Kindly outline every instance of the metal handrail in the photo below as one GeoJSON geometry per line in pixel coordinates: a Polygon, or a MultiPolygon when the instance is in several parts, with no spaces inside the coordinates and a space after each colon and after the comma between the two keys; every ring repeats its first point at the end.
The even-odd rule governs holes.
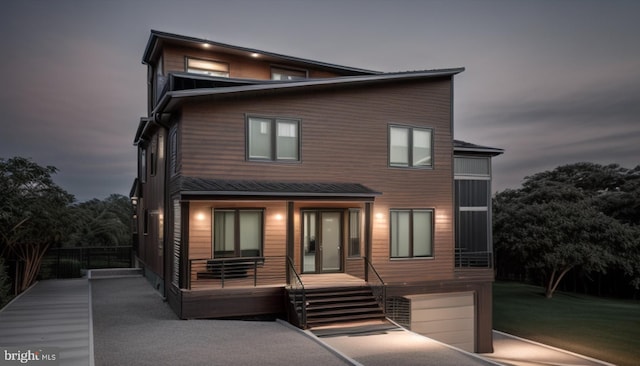
{"type": "Polygon", "coordinates": [[[299,317],[300,327],[304,329],[306,326],[307,321],[306,306],[306,295],[304,285],[299,275],[295,269],[295,266],[292,259],[289,257],[287,257],[287,269],[289,272],[290,283],[286,286],[294,292],[293,297],[290,294],[290,299],[299,317]],[[298,301],[298,292],[301,296],[301,301],[298,301]]]}
{"type": "Polygon", "coordinates": [[[384,281],[379,274],[373,265],[368,259],[367,257],[363,257],[365,264],[367,267],[367,272],[374,274],[378,284],[373,286],[371,283],[371,276],[368,276],[367,281],[372,290],[372,292],[383,312],[386,316],[386,285],[384,281]]]}
{"type": "Polygon", "coordinates": [[[493,268],[493,253],[488,251],[467,251],[462,248],[455,248],[455,261],[456,267],[461,268],[493,268]]]}
{"type": "MultiPolygon", "coordinates": [[[[244,270],[252,270],[253,274],[253,284],[255,288],[257,286],[258,268],[264,264],[265,258],[263,257],[235,257],[231,258],[207,258],[189,259],[189,273],[193,273],[193,265],[196,261],[204,264],[205,273],[211,270],[210,269],[209,264],[220,264],[219,270],[220,282],[222,288],[225,288],[225,281],[228,276],[228,272],[238,268],[239,264],[244,270]],[[251,266],[241,266],[245,263],[251,263],[251,266]]],[[[191,289],[191,282],[187,288],[191,289]]]]}

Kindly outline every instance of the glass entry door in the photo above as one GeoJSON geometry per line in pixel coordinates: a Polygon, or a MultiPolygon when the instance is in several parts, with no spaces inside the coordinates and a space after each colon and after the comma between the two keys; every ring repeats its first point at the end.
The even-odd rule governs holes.
{"type": "Polygon", "coordinates": [[[336,211],[303,211],[303,273],[313,273],[340,272],[342,268],[341,243],[342,239],[342,212],[336,211]]]}

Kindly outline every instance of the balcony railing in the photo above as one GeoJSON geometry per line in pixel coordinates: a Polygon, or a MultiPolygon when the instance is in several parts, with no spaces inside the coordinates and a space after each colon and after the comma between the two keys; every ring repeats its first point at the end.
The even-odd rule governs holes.
{"type": "Polygon", "coordinates": [[[493,268],[493,252],[481,251],[470,252],[460,248],[456,248],[455,255],[455,266],[458,268],[493,268]]]}

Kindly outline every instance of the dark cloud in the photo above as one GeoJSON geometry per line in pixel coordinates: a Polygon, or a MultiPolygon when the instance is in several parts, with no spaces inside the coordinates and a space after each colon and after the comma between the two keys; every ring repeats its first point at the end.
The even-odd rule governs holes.
{"type": "Polygon", "coordinates": [[[630,79],[608,85],[596,85],[578,90],[571,90],[571,86],[560,86],[544,95],[536,95],[528,100],[509,100],[498,104],[488,105],[473,118],[487,122],[482,126],[489,131],[489,139],[506,150],[505,155],[495,160],[495,188],[500,190],[509,187],[516,188],[525,176],[566,164],[587,161],[604,164],[615,163],[632,168],[640,163],[640,79],[636,80],[630,79]]]}

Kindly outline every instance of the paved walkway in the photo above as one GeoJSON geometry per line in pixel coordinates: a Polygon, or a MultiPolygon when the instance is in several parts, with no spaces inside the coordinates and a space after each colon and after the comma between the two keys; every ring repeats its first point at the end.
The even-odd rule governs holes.
{"type": "Polygon", "coordinates": [[[93,365],[91,359],[93,343],[91,338],[92,334],[90,316],[90,307],[89,284],[86,279],[68,280],[44,281],[39,282],[8,305],[0,313],[0,350],[18,348],[25,352],[28,347],[33,353],[43,348],[56,348],[59,352],[59,365],[82,366],[93,365]]]}
{"type": "Polygon", "coordinates": [[[499,333],[494,333],[494,353],[483,355],[470,354],[405,330],[386,327],[361,332],[323,333],[318,337],[310,332],[303,332],[279,321],[245,321],[179,320],[163,300],[142,277],[90,280],[85,279],[41,281],[0,311],[0,349],[14,347],[56,347],[59,351],[60,365],[154,365],[244,365],[249,364],[272,365],[293,364],[350,365],[490,365],[500,364],[518,366],[549,365],[610,365],[605,363],[499,333]]]}
{"type": "Polygon", "coordinates": [[[338,330],[337,334],[332,334],[331,330],[314,331],[322,341],[354,360],[357,365],[375,366],[402,365],[467,366],[477,365],[481,366],[500,365],[492,361],[483,358],[475,354],[465,352],[396,326],[369,326],[355,327],[353,332],[345,332],[338,330]],[[362,327],[362,331],[357,330],[362,327]]]}

